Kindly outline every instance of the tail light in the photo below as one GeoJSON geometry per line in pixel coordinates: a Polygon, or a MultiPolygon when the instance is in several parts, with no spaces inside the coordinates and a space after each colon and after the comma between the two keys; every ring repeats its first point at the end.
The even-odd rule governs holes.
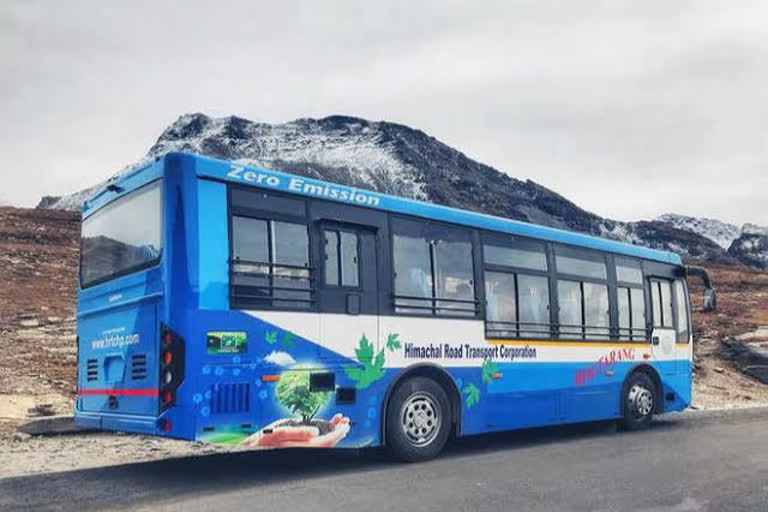
{"type": "Polygon", "coordinates": [[[176,404],[177,389],[184,379],[184,363],[185,347],[183,338],[164,325],[161,328],[161,342],[159,363],[159,394],[160,400],[159,409],[160,413],[176,404]]]}

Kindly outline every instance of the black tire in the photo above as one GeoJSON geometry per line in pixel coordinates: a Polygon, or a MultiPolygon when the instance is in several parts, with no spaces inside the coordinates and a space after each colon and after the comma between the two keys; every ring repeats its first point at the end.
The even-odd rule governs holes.
{"type": "Polygon", "coordinates": [[[389,452],[398,459],[409,462],[423,461],[435,457],[443,448],[450,434],[453,421],[449,399],[444,389],[432,379],[421,377],[410,377],[398,385],[389,399],[386,416],[386,445],[389,452]]]}
{"type": "Polygon", "coordinates": [[[625,430],[632,431],[646,428],[651,424],[658,401],[658,395],[655,383],[651,377],[645,372],[636,372],[629,377],[624,386],[622,396],[622,404],[623,416],[620,421],[620,426],[625,430]]]}

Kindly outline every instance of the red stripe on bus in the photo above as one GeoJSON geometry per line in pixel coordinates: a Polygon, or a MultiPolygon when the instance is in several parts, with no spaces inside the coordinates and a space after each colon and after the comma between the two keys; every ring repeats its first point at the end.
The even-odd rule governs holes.
{"type": "Polygon", "coordinates": [[[82,389],[78,391],[78,395],[100,395],[123,396],[158,396],[159,392],[158,389],[82,389]]]}

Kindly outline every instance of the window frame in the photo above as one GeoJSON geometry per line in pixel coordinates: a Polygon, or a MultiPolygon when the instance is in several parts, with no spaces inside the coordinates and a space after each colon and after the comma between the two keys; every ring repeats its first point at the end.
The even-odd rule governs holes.
{"type": "Polygon", "coordinates": [[[145,191],[150,187],[155,186],[159,187],[160,201],[159,209],[160,219],[160,241],[161,245],[158,256],[139,265],[134,265],[105,276],[85,282],[83,280],[83,263],[84,240],[81,229],[79,244],[78,265],[78,272],[77,281],[81,290],[85,290],[103,283],[157,267],[162,262],[166,244],[166,186],[163,178],[159,177],[141,185],[121,196],[116,198],[95,211],[81,222],[85,223],[91,217],[109,209],[130,199],[136,192],[145,191]]]}
{"type": "Polygon", "coordinates": [[[653,275],[648,277],[650,289],[650,296],[652,317],[650,325],[652,329],[665,329],[674,330],[677,335],[676,303],[674,292],[674,278],[653,275]],[[663,295],[661,287],[661,282],[666,282],[669,286],[669,297],[671,302],[670,306],[672,319],[671,325],[664,325],[663,321],[665,320],[664,310],[663,295]],[[654,296],[653,287],[658,286],[659,310],[662,323],[658,323],[654,309],[654,296]]]}
{"type": "MultiPolygon", "coordinates": [[[[556,310],[552,315],[554,339],[565,342],[590,343],[609,343],[617,341],[618,318],[614,258],[614,253],[607,252],[555,242],[551,244],[551,274],[552,288],[557,296],[556,310]],[[576,333],[562,333],[560,319],[560,301],[558,284],[560,280],[580,283],[581,301],[582,335],[580,339],[572,336],[576,333]],[[605,278],[574,274],[560,271],[557,266],[557,256],[558,248],[563,248],[567,251],[573,253],[581,252],[603,261],[605,268],[605,278]],[[586,309],[584,288],[583,283],[606,285],[608,292],[608,327],[586,325],[586,309]],[[604,336],[592,334],[586,335],[589,329],[607,331],[604,336]]],[[[575,329],[580,326],[569,325],[565,327],[575,329]]]]}
{"type": "Polygon", "coordinates": [[[646,289],[646,281],[650,280],[646,272],[643,260],[621,255],[613,256],[613,270],[615,278],[616,312],[616,327],[615,331],[616,339],[623,343],[650,344],[649,321],[652,315],[649,311],[649,290],[646,289]],[[620,311],[618,305],[618,294],[621,289],[629,289],[629,300],[630,328],[624,328],[620,326],[620,311]],[[645,316],[645,321],[642,327],[632,327],[634,314],[633,309],[632,290],[641,290],[643,298],[642,304],[645,316]],[[631,281],[623,281],[618,278],[618,268],[621,262],[628,262],[639,266],[640,274],[641,278],[639,282],[631,281]],[[638,335],[633,332],[641,329],[643,330],[642,338],[638,340],[638,335]],[[625,330],[630,330],[626,336],[621,332],[625,330]]]}
{"type": "Polygon", "coordinates": [[[630,286],[627,282],[617,282],[616,290],[617,300],[617,315],[616,334],[619,341],[625,343],[648,343],[648,318],[647,299],[645,287],[641,285],[630,286]],[[632,291],[640,290],[643,299],[642,304],[645,315],[645,320],[642,324],[642,327],[633,327],[634,323],[634,302],[632,298],[632,291]],[[620,316],[621,312],[618,303],[618,296],[620,292],[625,290],[627,291],[628,307],[628,311],[630,323],[630,327],[622,327],[620,323],[620,316]],[[642,330],[642,335],[635,334],[634,332],[642,330]],[[623,331],[629,331],[625,335],[623,331]]]}
{"type": "Polygon", "coordinates": [[[481,314],[486,338],[512,340],[532,338],[536,340],[547,340],[553,338],[553,325],[552,321],[553,299],[551,280],[551,269],[552,265],[548,241],[514,235],[505,235],[501,233],[485,231],[481,233],[479,246],[480,260],[478,264],[480,268],[483,294],[481,304],[481,314]],[[533,325],[533,330],[541,326],[542,330],[540,337],[525,336],[521,334],[532,330],[521,327],[520,314],[520,296],[519,279],[520,275],[546,278],[548,295],[547,308],[549,323],[533,325]],[[515,287],[515,322],[494,322],[488,320],[487,307],[487,297],[485,296],[486,276],[487,272],[501,273],[513,276],[515,287]],[[531,245],[539,245],[543,252],[546,264],[546,270],[541,270],[512,265],[504,265],[496,263],[486,263],[485,258],[485,245],[514,248],[514,244],[519,241],[531,245]],[[508,330],[517,333],[513,336],[507,335],[489,334],[493,331],[499,331],[499,329],[488,330],[489,323],[493,324],[506,323],[514,325],[514,328],[508,330]]]}
{"type": "Polygon", "coordinates": [[[309,204],[307,198],[279,193],[260,189],[256,190],[247,187],[229,184],[227,188],[227,213],[229,246],[228,250],[229,282],[228,290],[230,310],[246,310],[251,309],[273,311],[314,312],[319,310],[317,296],[317,269],[314,260],[313,248],[315,238],[309,217],[309,204]],[[235,292],[235,264],[234,217],[248,218],[267,222],[267,245],[269,262],[260,262],[270,268],[270,275],[260,276],[268,280],[270,291],[274,293],[273,279],[283,277],[274,275],[274,267],[306,269],[308,288],[296,288],[294,292],[307,292],[309,299],[280,298],[270,294],[262,298],[239,298],[235,292]],[[307,254],[308,266],[304,267],[282,264],[274,262],[273,222],[281,222],[302,225],[307,229],[307,254]],[[269,197],[279,200],[294,200],[301,204],[304,215],[290,214],[272,211],[260,207],[259,203],[249,204],[235,204],[232,196],[237,192],[251,192],[255,196],[269,197]],[[289,306],[285,303],[293,303],[297,306],[289,306]],[[262,303],[255,304],[258,300],[262,303]]]}
{"type": "Polygon", "coordinates": [[[345,226],[332,223],[320,222],[319,228],[320,234],[319,240],[320,244],[320,255],[322,259],[322,269],[319,273],[321,278],[322,286],[339,290],[360,291],[364,286],[362,280],[362,268],[360,259],[361,247],[361,243],[359,231],[353,229],[345,226]],[[342,244],[343,246],[341,232],[355,236],[356,261],[355,265],[357,269],[357,285],[344,285],[343,261],[342,244]],[[337,252],[337,270],[338,284],[332,284],[327,281],[325,242],[325,232],[332,232],[336,233],[338,237],[337,252]]]}
{"type": "Polygon", "coordinates": [[[603,282],[586,280],[581,280],[565,278],[561,275],[557,278],[558,299],[559,297],[559,285],[561,281],[578,285],[580,296],[580,308],[581,324],[567,324],[565,325],[560,322],[560,317],[561,307],[558,307],[558,320],[557,324],[558,332],[558,339],[565,341],[604,342],[610,342],[614,339],[613,332],[611,297],[611,288],[607,280],[603,282]],[[587,314],[586,299],[587,295],[585,289],[586,284],[605,287],[606,297],[608,300],[608,326],[587,325],[587,314]],[[579,333],[571,332],[563,332],[561,328],[572,329],[581,329],[580,337],[574,337],[579,333]],[[587,332],[591,329],[605,331],[605,334],[597,334],[593,332],[587,332]]]}
{"type": "Polygon", "coordinates": [[[610,261],[611,253],[596,250],[587,248],[577,247],[560,243],[552,243],[553,261],[552,266],[558,277],[564,277],[567,279],[599,283],[610,282],[612,271],[611,273],[612,262],[610,261]],[[605,270],[605,278],[576,274],[561,271],[557,266],[558,248],[562,248],[571,253],[578,253],[580,252],[598,259],[602,260],[605,270]]]}
{"type": "Polygon", "coordinates": [[[512,269],[516,272],[543,275],[549,275],[550,265],[548,253],[548,242],[514,235],[509,235],[505,236],[499,233],[489,232],[483,232],[481,237],[482,257],[481,265],[483,268],[507,270],[505,269],[512,269]],[[516,249],[515,244],[519,242],[531,246],[539,246],[544,257],[546,268],[542,270],[529,267],[514,265],[508,265],[496,263],[490,263],[485,260],[485,252],[486,245],[512,249],[516,249]]]}
{"type": "Polygon", "coordinates": [[[399,316],[444,319],[459,319],[475,321],[484,317],[484,311],[481,301],[482,297],[478,277],[478,267],[477,230],[470,227],[407,215],[391,214],[388,216],[389,246],[389,254],[390,262],[389,266],[391,293],[389,302],[392,314],[399,316]],[[436,281],[437,271],[435,264],[434,245],[430,243],[430,267],[432,279],[431,296],[427,297],[404,296],[397,293],[396,284],[396,274],[395,239],[396,235],[419,237],[425,236],[423,231],[434,232],[444,232],[463,233],[466,237],[466,242],[470,244],[470,253],[472,258],[471,267],[473,300],[468,300],[437,297],[438,286],[436,281]],[[450,303],[473,304],[474,309],[452,309],[437,305],[442,301],[450,303]],[[405,300],[422,301],[427,305],[398,305],[397,299],[405,300]],[[396,232],[395,227],[396,222],[403,222],[411,224],[405,231],[396,232]],[[417,235],[407,233],[416,224],[420,224],[421,230],[417,235]],[[446,313],[438,313],[441,309],[446,313]]]}
{"type": "Polygon", "coordinates": [[[692,316],[692,310],[690,301],[690,297],[688,289],[687,280],[683,277],[677,277],[672,282],[673,304],[673,314],[675,322],[676,344],[687,345],[691,342],[693,333],[692,316]],[[678,289],[676,285],[677,281],[681,283],[683,295],[682,300],[685,307],[685,314],[687,323],[686,328],[687,335],[685,341],[680,341],[680,328],[679,324],[680,314],[679,309],[680,303],[680,299],[677,295],[678,289]]]}

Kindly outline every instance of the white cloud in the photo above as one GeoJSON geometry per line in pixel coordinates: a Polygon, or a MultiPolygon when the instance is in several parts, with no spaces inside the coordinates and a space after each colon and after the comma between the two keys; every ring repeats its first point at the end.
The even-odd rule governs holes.
{"type": "Polygon", "coordinates": [[[284,367],[290,366],[296,363],[293,357],[289,354],[285,352],[279,351],[273,351],[263,359],[273,364],[284,367]]]}

